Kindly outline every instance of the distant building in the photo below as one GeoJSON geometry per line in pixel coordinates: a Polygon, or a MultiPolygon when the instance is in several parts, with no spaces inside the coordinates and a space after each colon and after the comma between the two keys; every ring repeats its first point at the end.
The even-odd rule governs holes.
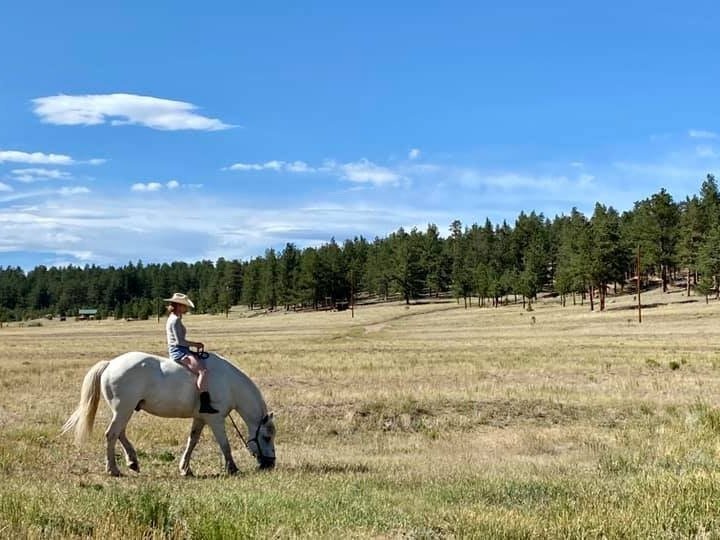
{"type": "Polygon", "coordinates": [[[77,320],[94,320],[97,315],[97,309],[79,309],[78,312],[77,320]]]}

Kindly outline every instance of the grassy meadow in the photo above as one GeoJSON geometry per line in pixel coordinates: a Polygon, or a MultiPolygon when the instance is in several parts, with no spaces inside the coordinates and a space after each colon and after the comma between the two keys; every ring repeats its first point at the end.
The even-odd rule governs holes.
{"type": "Polygon", "coordinates": [[[196,478],[180,478],[177,465],[189,431],[189,420],[156,418],[141,412],[133,416],[127,432],[141,456],[139,476],[122,465],[123,478],[110,478],[104,473],[104,432],[110,410],[101,402],[92,441],[79,449],[58,430],[77,404],[82,376],[96,362],[131,350],[164,353],[164,326],[156,321],[46,321],[0,328],[3,358],[0,364],[0,535],[4,538],[246,538],[251,537],[400,538],[720,538],[720,303],[675,292],[646,294],[643,324],[637,324],[632,296],[610,299],[606,313],[590,312],[587,305],[560,308],[557,299],[541,301],[530,314],[518,306],[464,309],[455,303],[368,306],[345,312],[250,314],[238,311],[225,316],[188,315],[188,336],[234,361],[258,383],[277,418],[277,469],[261,473],[228,427],[240,473],[236,478],[223,475],[220,451],[207,428],[192,458],[196,478]]]}

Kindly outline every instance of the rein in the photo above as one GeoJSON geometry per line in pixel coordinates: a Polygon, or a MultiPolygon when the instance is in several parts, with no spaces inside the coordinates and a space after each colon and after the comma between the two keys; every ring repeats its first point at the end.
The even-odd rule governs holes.
{"type": "Polygon", "coordinates": [[[260,428],[267,422],[268,417],[269,416],[265,415],[257,427],[254,437],[249,439],[246,441],[241,432],[238,428],[231,414],[228,412],[228,418],[230,418],[232,424],[237,434],[243,443],[247,450],[254,454],[256,454],[249,448],[249,443],[254,441],[258,450],[257,454],[261,458],[265,457],[258,439],[259,435],[260,428]]]}

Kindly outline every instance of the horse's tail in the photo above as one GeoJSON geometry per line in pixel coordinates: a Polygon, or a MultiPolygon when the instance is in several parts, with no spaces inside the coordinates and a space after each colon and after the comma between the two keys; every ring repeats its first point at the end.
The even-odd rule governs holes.
{"type": "Polygon", "coordinates": [[[63,434],[75,428],[75,440],[77,444],[83,443],[91,434],[99,401],[100,393],[100,382],[101,376],[108,365],[110,361],[100,361],[93,366],[87,373],[83,381],[81,389],[79,405],[62,427],[63,434]]]}

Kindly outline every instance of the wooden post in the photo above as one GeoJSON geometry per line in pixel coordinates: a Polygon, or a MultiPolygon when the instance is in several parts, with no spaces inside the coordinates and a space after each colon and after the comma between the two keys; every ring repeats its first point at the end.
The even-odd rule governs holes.
{"type": "Polygon", "coordinates": [[[641,255],[640,246],[638,243],[637,252],[637,289],[638,311],[638,322],[642,324],[642,315],[641,292],[641,280],[640,276],[641,268],[641,255]]]}
{"type": "Polygon", "coordinates": [[[354,272],[351,268],[350,277],[351,284],[350,282],[351,289],[350,300],[351,314],[351,318],[354,318],[354,272]]]}

